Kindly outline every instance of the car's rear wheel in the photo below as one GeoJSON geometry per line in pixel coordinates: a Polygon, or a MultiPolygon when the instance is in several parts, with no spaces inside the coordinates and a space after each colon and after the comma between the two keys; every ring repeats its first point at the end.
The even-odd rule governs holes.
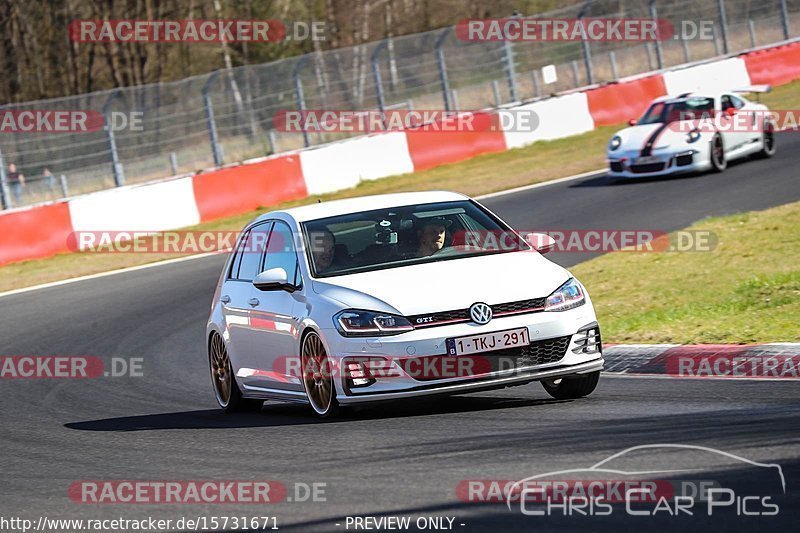
{"type": "Polygon", "coordinates": [[[594,391],[598,383],[600,375],[600,370],[587,374],[566,377],[553,380],[546,380],[541,382],[544,388],[553,398],[561,400],[568,399],[575,399],[587,396],[594,391]]]}
{"type": "Polygon", "coordinates": [[[310,404],[316,415],[325,418],[336,416],[339,412],[339,405],[337,400],[333,378],[333,366],[327,354],[321,339],[317,333],[310,332],[304,337],[301,349],[301,367],[303,371],[303,384],[310,404]]]}
{"type": "Polygon", "coordinates": [[[712,169],[716,172],[721,172],[725,170],[727,166],[727,161],[725,157],[724,145],[720,134],[716,132],[710,143],[710,158],[712,169]]]}
{"type": "Polygon", "coordinates": [[[209,346],[209,362],[213,387],[218,404],[228,412],[247,411],[258,411],[263,405],[263,400],[244,398],[236,382],[232,366],[226,347],[222,338],[219,334],[213,333],[210,339],[209,346]]]}
{"type": "Polygon", "coordinates": [[[767,127],[763,133],[762,146],[762,150],[758,154],[759,157],[764,158],[769,158],[773,156],[776,152],[775,138],[774,131],[771,127],[767,127]]]}

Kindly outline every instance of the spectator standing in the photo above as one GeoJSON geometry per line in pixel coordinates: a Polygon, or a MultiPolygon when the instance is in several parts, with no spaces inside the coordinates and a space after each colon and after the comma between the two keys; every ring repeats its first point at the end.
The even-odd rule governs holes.
{"type": "Polygon", "coordinates": [[[7,181],[11,188],[14,196],[16,205],[20,205],[21,201],[22,191],[25,185],[25,178],[23,174],[17,171],[17,166],[13,163],[9,163],[8,168],[7,181]]]}

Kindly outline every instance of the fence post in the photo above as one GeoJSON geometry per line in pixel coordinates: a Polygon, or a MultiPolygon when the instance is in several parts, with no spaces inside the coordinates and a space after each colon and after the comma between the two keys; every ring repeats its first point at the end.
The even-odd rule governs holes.
{"type": "Polygon", "coordinates": [[[717,32],[716,26],[712,26],[712,33],[714,44],[715,49],[715,53],[718,57],[721,53],[717,32]]]}
{"type": "Polygon", "coordinates": [[[718,9],[719,13],[722,39],[723,45],[723,53],[728,55],[729,51],[728,43],[727,24],[727,19],[725,7],[724,0],[717,0],[718,9]]]}
{"type": "Polygon", "coordinates": [[[534,69],[531,73],[532,75],[532,79],[536,98],[541,96],[541,85],[539,77],[538,69],[534,69]]]}
{"type": "Polygon", "coordinates": [[[448,27],[440,34],[436,42],[435,49],[435,53],[438,67],[445,110],[447,111],[451,111],[452,105],[450,97],[450,90],[443,49],[444,43],[453,27],[448,27]]]}
{"type": "Polygon", "coordinates": [[[381,72],[378,63],[378,56],[387,45],[388,44],[387,40],[383,40],[375,48],[371,56],[371,63],[376,91],[377,100],[380,113],[383,114],[385,110],[385,98],[383,90],[381,72]]]}
{"type": "Polygon", "coordinates": [[[577,87],[580,85],[579,78],[579,72],[576,59],[575,61],[574,59],[571,63],[573,74],[575,87],[577,87]]]}
{"type": "Polygon", "coordinates": [[[514,55],[512,43],[507,39],[503,40],[504,53],[509,89],[511,101],[515,102],[519,101],[517,88],[516,73],[514,61],[514,55]]]}
{"type": "Polygon", "coordinates": [[[681,37],[681,41],[684,53],[685,58],[685,62],[687,62],[687,63],[691,61],[691,57],[687,40],[682,36],[681,37]]]}
{"type": "Polygon", "coordinates": [[[618,80],[619,79],[615,52],[613,50],[609,52],[609,59],[611,67],[612,75],[612,76],[614,80],[618,80]]]}
{"type": "Polygon", "coordinates": [[[172,174],[174,176],[178,174],[178,170],[176,153],[175,152],[171,152],[169,158],[172,174]]]}
{"type": "Polygon", "coordinates": [[[495,107],[500,107],[501,103],[501,99],[500,95],[499,84],[497,80],[492,80],[492,89],[495,102],[495,107]]]}
{"type": "Polygon", "coordinates": [[[591,86],[594,82],[594,78],[590,45],[586,37],[585,27],[582,22],[580,22],[589,6],[595,0],[587,0],[581,8],[576,18],[577,18],[581,26],[581,40],[583,55],[587,76],[587,84],[591,86]]]}
{"type": "MultiPolygon", "coordinates": [[[[664,69],[663,58],[663,54],[661,42],[659,34],[659,38],[657,38],[655,43],[657,64],[659,70],[664,69]]],[[[651,16],[654,21],[658,21],[657,9],[655,5],[655,0],[650,0],[649,8],[651,16]]]]}
{"type": "Polygon", "coordinates": [[[754,22],[751,18],[749,21],[748,19],[748,26],[751,43],[751,47],[754,48],[756,47],[756,38],[754,22]]]}
{"type": "Polygon", "coordinates": [[[2,209],[4,210],[12,208],[13,206],[8,185],[5,167],[5,163],[1,152],[0,154],[0,195],[2,202],[2,209]]]}
{"type": "Polygon", "coordinates": [[[214,113],[212,103],[209,94],[210,86],[219,74],[219,70],[211,73],[208,78],[202,89],[202,96],[204,104],[213,158],[215,166],[222,166],[224,162],[222,149],[219,143],[214,113]]]}
{"type": "Polygon", "coordinates": [[[278,145],[276,135],[274,129],[269,129],[268,132],[268,137],[272,154],[277,154],[279,150],[278,149],[278,145]]]}
{"type": "MultiPolygon", "coordinates": [[[[306,111],[306,106],[302,81],[300,77],[300,72],[303,67],[309,58],[309,54],[305,54],[296,62],[292,72],[292,76],[295,88],[297,105],[304,122],[305,122],[304,112],[306,111]]],[[[309,147],[310,144],[308,132],[304,126],[302,129],[303,142],[305,147],[309,147]]]]}
{"type": "Polygon", "coordinates": [[[112,170],[116,188],[124,185],[125,179],[123,166],[119,158],[115,135],[113,130],[111,121],[108,114],[111,103],[122,94],[118,88],[112,92],[106,100],[102,108],[102,113],[104,118],[107,136],[112,162],[112,170]]]}
{"type": "Polygon", "coordinates": [[[69,196],[69,192],[67,179],[65,175],[61,174],[59,179],[62,193],[62,196],[65,198],[69,196]]]}
{"type": "Polygon", "coordinates": [[[453,110],[456,111],[460,111],[460,105],[458,95],[458,93],[456,89],[452,89],[451,96],[453,104],[453,110]]]}
{"type": "Polygon", "coordinates": [[[788,40],[790,36],[789,21],[787,4],[786,0],[780,0],[781,13],[781,17],[782,27],[784,35],[784,39],[788,40]]]}
{"type": "Polygon", "coordinates": [[[652,54],[651,43],[647,42],[646,41],[645,46],[647,55],[648,65],[648,70],[651,71],[655,70],[654,68],[652,54]]]}

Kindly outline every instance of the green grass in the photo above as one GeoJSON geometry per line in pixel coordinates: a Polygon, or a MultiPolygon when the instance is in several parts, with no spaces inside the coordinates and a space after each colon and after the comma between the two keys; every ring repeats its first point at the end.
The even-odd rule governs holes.
{"type": "MultiPolygon", "coordinates": [[[[207,223],[191,228],[200,230],[239,229],[258,214],[271,210],[327,200],[383,193],[440,189],[457,191],[473,196],[525,185],[542,182],[603,167],[605,163],[605,146],[612,133],[622,125],[603,127],[591,132],[558,140],[537,142],[529,146],[495,154],[482,155],[469,160],[424,171],[365,182],[354,188],[272,206],[265,206],[255,211],[207,223]]],[[[0,291],[8,290],[121,268],[145,264],[175,257],[167,254],[113,254],[69,253],[42,260],[27,261],[0,267],[0,291]]],[[[773,93],[762,96],[762,101],[774,109],[792,109],[800,106],[800,81],[774,89],[773,93]]]]}
{"type": "Polygon", "coordinates": [[[800,241],[800,202],[767,210],[705,220],[688,229],[714,231],[719,241],[712,252],[612,253],[579,265],[571,270],[587,286],[597,311],[606,342],[723,343],[800,342],[800,241]]]}

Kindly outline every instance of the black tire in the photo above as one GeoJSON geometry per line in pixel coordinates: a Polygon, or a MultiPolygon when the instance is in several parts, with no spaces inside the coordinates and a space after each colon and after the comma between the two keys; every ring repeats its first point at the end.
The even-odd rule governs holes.
{"type": "Polygon", "coordinates": [[[727,161],[725,157],[724,147],[722,139],[719,133],[716,133],[710,142],[710,159],[713,171],[719,173],[724,171],[727,167],[727,161]]]}
{"type": "Polygon", "coordinates": [[[245,398],[238,386],[223,339],[216,332],[210,336],[208,351],[212,384],[217,402],[226,412],[259,411],[263,405],[263,400],[245,398]]]}
{"type": "Polygon", "coordinates": [[[768,126],[765,130],[763,134],[763,146],[762,151],[758,152],[757,157],[765,159],[770,158],[776,153],[776,146],[774,134],[774,130],[768,126]]]}
{"type": "Polygon", "coordinates": [[[312,411],[315,415],[321,418],[335,418],[342,412],[336,397],[336,389],[334,381],[334,369],[328,357],[321,339],[316,332],[311,331],[303,337],[300,350],[303,386],[312,411]]]}
{"type": "Polygon", "coordinates": [[[588,374],[564,377],[560,379],[541,382],[546,392],[556,399],[560,400],[575,399],[587,396],[593,392],[597,386],[600,375],[600,371],[596,371],[588,374]]]}

